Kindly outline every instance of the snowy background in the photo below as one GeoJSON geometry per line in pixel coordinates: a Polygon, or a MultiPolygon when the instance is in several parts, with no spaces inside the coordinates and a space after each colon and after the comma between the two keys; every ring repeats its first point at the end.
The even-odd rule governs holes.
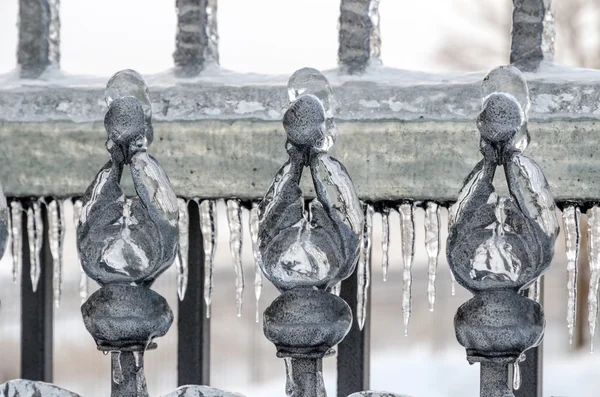
{"type": "MultiPolygon", "coordinates": [[[[392,214],[392,241],[389,281],[382,283],[380,232],[374,234],[371,361],[371,388],[427,397],[478,396],[479,367],[467,365],[464,350],[455,341],[452,321],[455,311],[471,295],[458,286],[456,297],[450,294],[449,269],[441,255],[436,310],[432,314],[427,310],[426,262],[423,246],[423,212],[416,211],[417,238],[413,290],[413,315],[407,337],[403,336],[401,309],[401,261],[398,248],[398,214],[392,214]]],[[[424,71],[481,70],[508,62],[511,2],[507,0],[470,1],[466,0],[381,0],[382,61],[388,66],[424,71]]],[[[305,65],[325,69],[336,67],[339,0],[220,0],[218,14],[221,66],[235,71],[288,74],[305,65]]],[[[172,67],[176,19],[173,0],[61,0],[61,67],[66,73],[108,76],[119,69],[134,68],[145,74],[157,73],[172,67]]],[[[211,385],[255,396],[281,396],[284,392],[283,362],[275,357],[274,347],[263,337],[261,324],[254,323],[253,288],[246,286],[243,317],[235,317],[234,274],[228,250],[228,233],[225,218],[220,217],[211,338],[211,385]]],[[[82,325],[78,293],[79,270],[76,265],[73,230],[69,223],[67,231],[64,288],[62,306],[55,310],[54,383],[90,397],[108,395],[110,360],[95,350],[93,341],[82,325]]],[[[591,396],[600,368],[600,360],[587,352],[588,334],[583,329],[579,348],[569,347],[566,326],[566,257],[561,233],[553,267],[546,276],[545,307],[547,322],[544,357],[544,387],[546,396],[591,396]]],[[[554,0],[557,16],[557,60],[568,65],[598,67],[599,41],[597,0],[554,0]]],[[[10,282],[10,264],[6,256],[0,262],[0,383],[19,376],[20,310],[20,287],[10,282]]],[[[146,355],[146,372],[150,395],[160,395],[176,387],[176,332],[174,327],[167,336],[157,341],[160,348],[146,355]]],[[[0,74],[14,69],[17,35],[18,0],[0,0],[0,74]]],[[[172,309],[177,309],[174,267],[157,281],[155,289],[169,300],[172,309]]],[[[335,358],[325,359],[325,376],[330,396],[335,395],[335,358]]],[[[248,285],[254,268],[249,244],[244,245],[244,262],[248,285]]],[[[262,309],[278,294],[265,282],[262,309]]],[[[374,231],[381,231],[381,217],[375,216],[374,231]]],[[[245,227],[245,242],[251,241],[245,227]]],[[[580,264],[586,265],[585,251],[580,264]]],[[[72,208],[67,204],[67,218],[72,208]]]]}

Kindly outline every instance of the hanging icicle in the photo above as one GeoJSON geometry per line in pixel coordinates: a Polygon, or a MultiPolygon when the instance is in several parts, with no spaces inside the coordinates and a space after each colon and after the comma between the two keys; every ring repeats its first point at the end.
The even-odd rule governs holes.
{"type": "Polygon", "coordinates": [[[521,386],[521,380],[520,363],[524,361],[525,361],[526,357],[525,353],[521,353],[520,355],[515,362],[513,366],[513,389],[515,390],[519,390],[521,386]]]}
{"type": "MultiPolygon", "coordinates": [[[[451,295],[455,297],[456,291],[456,279],[451,269],[450,271],[451,291],[451,295]]],[[[452,225],[453,220],[452,217],[452,212],[451,208],[452,207],[448,208],[447,229],[448,227],[447,231],[448,233],[452,225]]]]}
{"type": "Polygon", "coordinates": [[[382,258],[383,280],[384,282],[387,281],[387,276],[389,265],[389,251],[390,239],[389,218],[389,214],[390,210],[388,208],[384,208],[381,213],[382,219],[382,258]]]}
{"type": "Polygon", "coordinates": [[[337,283],[332,287],[331,286],[331,291],[330,291],[333,295],[340,296],[341,291],[341,287],[342,283],[341,281],[337,283]]]}
{"type": "Polygon", "coordinates": [[[53,298],[55,307],[60,307],[60,303],[62,291],[62,270],[63,266],[62,255],[62,250],[64,234],[63,223],[62,225],[64,212],[63,209],[62,201],[54,198],[48,205],[48,232],[50,250],[53,260],[53,298]]]}
{"type": "Polygon", "coordinates": [[[214,200],[204,200],[199,204],[200,217],[200,227],[203,239],[204,261],[204,298],[206,306],[206,317],[210,319],[213,285],[213,272],[217,237],[216,204],[214,200]]]}
{"type": "Polygon", "coordinates": [[[188,261],[189,235],[189,217],[187,204],[187,200],[178,197],[179,218],[178,222],[179,242],[178,253],[176,261],[177,267],[177,290],[180,302],[184,299],[187,287],[188,281],[189,266],[188,261]]]}
{"type": "Polygon", "coordinates": [[[41,252],[43,240],[43,230],[44,228],[41,211],[41,206],[39,201],[34,201],[27,211],[27,225],[28,241],[30,256],[30,277],[33,291],[36,293],[41,273],[41,252]]]}
{"type": "Polygon", "coordinates": [[[357,268],[357,320],[359,328],[362,331],[366,320],[367,314],[368,293],[370,285],[371,273],[371,258],[372,236],[372,225],[374,213],[374,207],[370,204],[365,204],[365,216],[364,229],[362,241],[361,251],[357,268]]]}
{"type": "Polygon", "coordinates": [[[241,212],[240,201],[232,199],[227,201],[227,207],[228,223],[230,234],[230,249],[232,257],[235,274],[236,305],[237,307],[237,316],[241,317],[243,301],[244,279],[242,262],[241,258],[242,244],[242,233],[241,212]]]}
{"type": "Polygon", "coordinates": [[[428,202],[425,211],[425,218],[424,222],[425,232],[425,247],[428,258],[428,294],[429,310],[432,311],[434,310],[436,296],[435,283],[438,263],[438,259],[440,251],[440,209],[437,203],[432,202],[428,202]]]}
{"type": "MultiPolygon", "coordinates": [[[[80,270],[79,292],[80,300],[82,304],[87,300],[88,294],[88,278],[82,267],[80,259],[78,249],[76,253],[76,258],[77,264],[80,270]]],[[[82,208],[82,200],[75,200],[73,203],[73,222],[75,234],[76,236],[79,224],[79,220],[81,216],[82,208]]]]}
{"type": "Polygon", "coordinates": [[[598,310],[598,291],[600,275],[600,207],[594,206],[587,211],[588,221],[588,259],[590,270],[590,276],[588,298],[588,323],[590,335],[590,349],[593,353],[594,348],[593,343],[596,325],[598,310]]]}
{"type": "Polygon", "coordinates": [[[562,211],[566,246],[567,266],[567,289],[568,293],[567,312],[567,324],[569,335],[569,343],[572,344],[576,320],[577,284],[579,248],[580,246],[580,227],[579,220],[581,215],[579,207],[569,206],[562,211]]]}
{"type": "Polygon", "coordinates": [[[260,299],[262,291],[262,271],[260,265],[260,254],[258,248],[258,234],[259,224],[258,203],[253,203],[249,219],[249,229],[251,237],[253,254],[255,265],[254,291],[255,293],[255,320],[258,324],[260,320],[260,299]]]}
{"type": "Polygon", "coordinates": [[[402,305],[404,321],[404,334],[408,336],[408,327],[411,314],[412,298],[411,294],[412,280],[412,267],[414,252],[414,233],[413,204],[406,203],[399,206],[398,210],[400,217],[401,245],[403,264],[403,292],[402,305]]]}
{"type": "Polygon", "coordinates": [[[18,279],[18,275],[22,266],[22,254],[23,256],[22,238],[23,234],[22,229],[22,218],[23,208],[21,202],[17,200],[11,202],[11,228],[10,226],[11,236],[10,234],[12,245],[11,243],[12,265],[12,277],[13,283],[16,283],[18,279]]]}

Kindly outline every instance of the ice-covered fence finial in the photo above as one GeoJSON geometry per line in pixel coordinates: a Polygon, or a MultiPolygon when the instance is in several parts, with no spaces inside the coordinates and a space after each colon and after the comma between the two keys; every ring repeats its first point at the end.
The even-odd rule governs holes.
{"type": "Polygon", "coordinates": [[[469,175],[450,214],[451,227],[447,244],[447,257],[453,273],[460,284],[476,295],[458,309],[455,319],[457,340],[466,348],[469,362],[482,362],[481,396],[512,396],[506,384],[509,363],[518,363],[523,352],[541,342],[544,328],[544,315],[539,303],[519,295],[519,291],[532,284],[550,266],[554,244],[559,229],[553,200],[546,180],[541,170],[533,160],[521,153],[530,141],[525,127],[529,100],[526,82],[515,67],[501,67],[492,71],[483,81],[483,108],[477,119],[477,125],[481,135],[481,151],[484,157],[469,175]],[[508,185],[509,197],[498,197],[493,184],[497,167],[503,167],[508,185]]]}
{"type": "Polygon", "coordinates": [[[178,241],[178,203],[169,179],[156,159],[146,152],[152,140],[151,111],[147,88],[142,77],[136,71],[124,70],[113,76],[107,85],[106,100],[109,107],[104,120],[108,136],[106,146],[111,156],[88,189],[83,199],[82,211],[77,230],[77,244],[82,266],[87,275],[103,286],[82,305],[84,324],[95,340],[100,350],[112,352],[113,376],[113,395],[129,395],[136,390],[145,392],[145,381],[141,370],[143,353],[146,349],[154,347],[153,338],[163,336],[168,330],[173,320],[173,314],[164,298],[149,288],[156,278],[170,266],[175,259],[178,241]],[[121,176],[127,165],[130,169],[136,192],[136,197],[126,198],[120,186],[121,176]]]}
{"type": "Polygon", "coordinates": [[[294,396],[311,396],[324,395],[323,381],[321,371],[322,359],[331,348],[342,340],[351,327],[352,315],[349,306],[340,298],[328,292],[332,287],[352,274],[358,259],[360,241],[363,229],[363,211],[347,171],[341,163],[327,154],[334,142],[337,132],[333,118],[335,103],[329,83],[321,73],[313,69],[306,68],[294,73],[288,84],[291,104],[284,116],[283,123],[287,136],[288,161],[281,167],[259,207],[259,254],[261,267],[265,275],[282,293],[266,310],[264,316],[264,330],[266,337],[276,345],[278,356],[291,360],[290,377],[294,396]],[[317,196],[305,209],[305,202],[299,185],[303,171],[309,167],[317,196]]]}

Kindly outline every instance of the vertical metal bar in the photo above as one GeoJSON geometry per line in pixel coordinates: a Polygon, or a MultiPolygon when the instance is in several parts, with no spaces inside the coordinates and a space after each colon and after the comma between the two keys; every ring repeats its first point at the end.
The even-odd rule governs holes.
{"type": "Polygon", "coordinates": [[[339,44],[338,55],[340,68],[345,72],[351,74],[356,74],[364,72],[372,59],[379,63],[380,55],[380,46],[381,42],[379,26],[379,11],[378,13],[379,0],[341,0],[339,26],[339,44]]]}
{"type": "Polygon", "coordinates": [[[199,206],[192,200],[188,203],[189,221],[189,261],[188,288],[184,300],[179,302],[178,323],[178,385],[196,384],[203,385],[208,385],[210,381],[210,319],[206,318],[206,307],[203,300],[204,290],[204,254],[199,219],[199,206]]]}
{"type": "Polygon", "coordinates": [[[181,77],[187,77],[194,76],[201,72],[204,68],[206,63],[211,62],[218,63],[219,59],[218,50],[217,11],[217,0],[176,0],[176,7],[178,19],[176,38],[176,49],[174,55],[174,60],[176,68],[176,74],[181,77]]]}
{"type": "MultiPolygon", "coordinates": [[[[521,376],[521,387],[513,392],[516,397],[542,397],[543,381],[543,344],[540,345],[532,349],[530,349],[525,353],[526,357],[525,361],[521,362],[519,365],[521,376]]],[[[543,304],[544,294],[544,280],[543,276],[540,280],[539,302],[543,304]]],[[[528,296],[531,290],[527,290],[524,296],[528,296]]]]}
{"type": "Polygon", "coordinates": [[[60,60],[60,53],[59,49],[60,39],[60,29],[59,8],[60,0],[19,0],[19,38],[17,56],[18,65],[20,66],[20,74],[22,78],[37,78],[51,64],[58,67],[60,60]]]}
{"type": "MultiPolygon", "coordinates": [[[[53,372],[53,291],[52,286],[53,266],[48,237],[48,227],[44,227],[40,269],[41,273],[36,292],[33,292],[30,276],[30,269],[31,265],[27,229],[27,217],[24,213],[23,220],[23,263],[21,281],[22,322],[21,333],[21,377],[25,379],[48,382],[52,382],[53,372]]],[[[48,225],[48,213],[46,207],[42,205],[42,214],[44,225],[48,225]]]]}
{"type": "Polygon", "coordinates": [[[513,0],[512,42],[511,47],[510,62],[523,71],[535,71],[543,60],[552,61],[554,56],[554,42],[555,38],[554,19],[551,9],[551,0],[513,0]]]}
{"type": "Polygon", "coordinates": [[[341,343],[338,345],[337,368],[337,393],[338,397],[345,397],[355,392],[361,391],[369,389],[370,374],[370,329],[371,307],[370,287],[368,291],[366,316],[364,326],[362,332],[360,329],[356,320],[357,312],[357,289],[358,285],[357,270],[355,270],[352,276],[342,282],[340,297],[344,299],[352,309],[353,319],[351,330],[341,343]]]}

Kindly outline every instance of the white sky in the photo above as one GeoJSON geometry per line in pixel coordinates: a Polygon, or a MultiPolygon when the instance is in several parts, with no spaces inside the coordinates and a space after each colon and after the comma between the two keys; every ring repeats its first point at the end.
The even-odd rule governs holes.
{"type": "MultiPolygon", "coordinates": [[[[340,0],[219,0],[218,16],[221,66],[241,72],[290,73],[303,66],[311,66],[321,69],[336,67],[337,57],[337,24],[340,0]]],[[[69,73],[109,75],[118,69],[133,68],[143,73],[156,73],[172,67],[172,54],[174,50],[176,19],[173,0],[61,0],[61,68],[69,73]]],[[[385,65],[409,69],[437,71],[441,68],[432,59],[433,52],[451,20],[456,1],[424,0],[415,1],[399,0],[381,0],[382,58],[385,65]]],[[[16,62],[18,0],[0,0],[0,74],[11,70],[16,62]]]]}
{"type": "MultiPolygon", "coordinates": [[[[218,29],[220,37],[219,49],[222,67],[241,72],[289,74],[303,66],[325,69],[336,67],[337,60],[337,26],[340,0],[218,0],[218,29]]],[[[174,0],[61,0],[61,68],[68,73],[107,75],[124,68],[133,68],[144,74],[161,72],[173,66],[172,55],[175,45],[176,14],[174,0]]],[[[448,69],[436,56],[441,41],[456,38],[462,56],[477,60],[483,69],[506,63],[506,48],[509,33],[498,32],[486,26],[488,22],[478,14],[475,0],[381,0],[380,4],[383,63],[389,67],[436,72],[448,69]],[[489,50],[505,50],[492,55],[489,50]]],[[[15,68],[16,59],[18,0],[0,0],[0,74],[15,68]]],[[[499,15],[509,17],[510,0],[485,0],[487,4],[485,9],[492,18],[499,15]]],[[[564,62],[560,54],[562,34],[557,38],[557,58],[564,62]]],[[[555,0],[555,8],[570,0],[555,0]]]]}

